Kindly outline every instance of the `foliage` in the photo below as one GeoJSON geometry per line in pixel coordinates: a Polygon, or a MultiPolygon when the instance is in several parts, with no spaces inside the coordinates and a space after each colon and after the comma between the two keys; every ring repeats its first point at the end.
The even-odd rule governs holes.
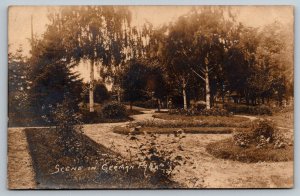
{"type": "MultiPolygon", "coordinates": [[[[157,134],[163,134],[167,135],[174,134],[181,132],[185,134],[228,134],[232,133],[235,129],[236,128],[228,127],[184,127],[180,128],[166,127],[158,128],[160,127],[141,127],[138,131],[134,131],[133,132],[134,128],[127,127],[123,127],[119,126],[114,128],[112,132],[125,135],[138,135],[147,133],[150,134],[152,133],[157,134]]],[[[243,128],[238,128],[241,129],[243,128]]]]}
{"type": "MultiPolygon", "coordinates": [[[[94,101],[97,103],[102,103],[110,99],[110,94],[107,89],[104,83],[100,81],[96,81],[95,83],[94,81],[94,101]]],[[[89,84],[83,84],[83,88],[82,97],[84,102],[87,103],[89,102],[89,84]]]]}
{"type": "Polygon", "coordinates": [[[293,159],[293,155],[292,144],[288,144],[287,140],[280,134],[278,130],[275,130],[273,123],[267,120],[257,120],[253,122],[251,130],[247,131],[240,131],[233,134],[232,138],[219,141],[219,142],[212,143],[207,146],[207,151],[215,156],[219,158],[236,160],[244,162],[272,161],[288,161],[293,159]]]}
{"type": "Polygon", "coordinates": [[[252,123],[251,131],[247,132],[238,132],[233,135],[233,141],[234,139],[236,145],[243,147],[249,147],[249,146],[254,144],[257,148],[264,147],[269,143],[272,143],[274,139],[273,137],[275,130],[274,131],[274,126],[272,122],[267,120],[257,120],[252,123]]]}
{"type": "Polygon", "coordinates": [[[84,156],[85,158],[85,153],[84,144],[81,138],[75,136],[82,133],[82,118],[81,114],[77,113],[73,108],[72,102],[66,96],[62,103],[58,103],[51,111],[51,117],[43,116],[50,122],[48,123],[56,125],[56,130],[59,135],[56,141],[58,146],[61,146],[63,150],[62,156],[67,155],[75,155],[79,164],[81,161],[85,161],[84,156]]]}
{"type": "Polygon", "coordinates": [[[262,162],[273,162],[292,161],[293,159],[293,146],[288,146],[285,148],[256,148],[255,146],[251,146],[248,148],[243,148],[236,145],[234,143],[231,138],[230,139],[220,140],[222,141],[214,142],[210,143],[206,148],[207,152],[218,158],[223,159],[227,159],[232,160],[249,163],[262,162]]]}
{"type": "Polygon", "coordinates": [[[29,112],[28,90],[30,87],[30,81],[28,77],[29,67],[29,63],[27,58],[22,55],[23,49],[19,48],[15,53],[9,53],[8,56],[8,104],[9,112],[8,110],[9,120],[9,126],[23,126],[28,124],[28,120],[31,116],[29,112]]]}
{"type": "Polygon", "coordinates": [[[119,119],[127,117],[126,109],[124,105],[117,102],[110,102],[105,104],[104,104],[102,108],[101,109],[101,113],[103,117],[103,118],[112,119],[119,119]]]}
{"type": "Polygon", "coordinates": [[[134,188],[167,188],[178,187],[178,185],[173,182],[166,184],[152,184],[144,175],[144,169],[139,167],[133,163],[128,161],[115,152],[92,140],[83,134],[77,133],[74,132],[74,137],[82,139],[82,141],[85,145],[80,147],[85,149],[85,161],[79,164],[77,158],[77,154],[72,154],[64,155],[64,149],[56,143],[60,135],[54,128],[29,128],[24,130],[26,135],[29,147],[30,153],[32,157],[32,163],[35,174],[35,178],[37,182],[37,188],[44,189],[54,188],[69,189],[78,188],[78,182],[82,188],[94,189],[121,188],[127,187],[134,188]],[[114,167],[117,166],[117,170],[109,170],[110,166],[114,167]]]}
{"type": "Polygon", "coordinates": [[[146,108],[150,109],[157,108],[157,106],[158,104],[156,100],[147,100],[143,101],[136,101],[132,104],[139,107],[146,108]]]}
{"type": "Polygon", "coordinates": [[[125,68],[124,72],[122,74],[122,80],[121,87],[124,91],[124,99],[125,101],[129,101],[131,103],[142,99],[146,97],[147,95],[145,91],[146,83],[145,77],[147,76],[147,69],[145,65],[144,64],[134,60],[135,61],[130,61],[125,68]]]}
{"type": "Polygon", "coordinates": [[[228,111],[225,109],[220,108],[216,107],[214,107],[210,109],[202,109],[198,110],[197,108],[187,109],[188,110],[180,109],[170,109],[169,112],[170,115],[179,115],[196,116],[228,116],[230,115],[228,111]]]}
{"type": "Polygon", "coordinates": [[[259,115],[272,115],[272,111],[268,106],[262,105],[257,106],[253,106],[238,104],[234,104],[226,103],[224,106],[228,111],[233,113],[236,114],[242,114],[259,115]]]}
{"type": "Polygon", "coordinates": [[[146,166],[145,172],[152,183],[157,184],[164,182],[169,182],[173,174],[174,170],[182,165],[186,164],[186,158],[183,154],[183,150],[180,142],[184,137],[181,132],[176,132],[178,133],[174,133],[174,137],[170,143],[175,143],[179,152],[175,152],[174,149],[169,149],[161,148],[160,142],[155,134],[147,134],[138,136],[132,135],[128,135],[129,139],[134,140],[138,149],[136,160],[140,165],[146,166]]]}
{"type": "Polygon", "coordinates": [[[160,114],[157,114],[153,115],[154,119],[136,123],[141,126],[150,127],[158,127],[162,128],[167,127],[179,128],[190,127],[230,127],[249,128],[251,125],[251,121],[246,118],[229,116],[231,117],[223,116],[194,116],[178,115],[160,114]]]}
{"type": "Polygon", "coordinates": [[[30,108],[33,115],[38,117],[45,116],[50,117],[50,112],[57,104],[61,104],[66,96],[72,104],[72,108],[76,111],[78,111],[78,105],[81,101],[82,81],[79,76],[79,74],[71,70],[75,65],[70,57],[68,52],[63,44],[63,38],[60,33],[60,30],[58,26],[49,26],[47,30],[43,35],[42,40],[34,40],[31,52],[31,57],[29,61],[31,68],[29,74],[29,78],[31,82],[30,88],[28,92],[30,108]]]}

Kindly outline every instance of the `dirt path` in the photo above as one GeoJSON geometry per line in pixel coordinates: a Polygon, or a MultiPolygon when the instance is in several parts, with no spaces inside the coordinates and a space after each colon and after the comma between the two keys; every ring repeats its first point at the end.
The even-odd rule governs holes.
{"type": "Polygon", "coordinates": [[[9,128],[8,131],[8,188],[13,189],[32,189],[36,187],[35,180],[35,175],[32,166],[32,162],[31,157],[29,153],[28,145],[24,131],[24,128],[9,128]]]}
{"type": "MultiPolygon", "coordinates": [[[[212,156],[206,152],[206,145],[210,143],[230,137],[230,135],[222,134],[209,135],[205,134],[186,134],[186,136],[182,141],[182,146],[184,150],[185,156],[190,157],[189,163],[185,166],[181,166],[178,170],[174,172],[174,180],[179,182],[190,188],[229,188],[227,187],[235,188],[270,188],[283,187],[288,188],[292,186],[293,182],[293,162],[288,162],[268,163],[264,162],[260,163],[243,163],[235,161],[218,159],[212,156]]],[[[126,126],[127,122],[123,123],[110,123],[102,124],[84,125],[84,133],[92,139],[108,148],[120,153],[123,157],[129,158],[137,153],[135,141],[130,140],[124,135],[113,133],[112,130],[115,126],[126,126]]],[[[174,153],[179,153],[176,144],[169,144],[172,138],[165,135],[158,135],[158,141],[162,143],[162,148],[174,149],[174,153]]],[[[153,110],[146,110],[144,114],[132,116],[134,121],[153,120],[153,110]]],[[[257,119],[255,117],[247,116],[253,120],[257,119]]]]}
{"type": "MultiPolygon", "coordinates": [[[[249,164],[228,160],[217,159],[206,152],[206,144],[224,139],[231,136],[224,134],[186,134],[186,136],[182,141],[182,147],[184,151],[184,155],[190,157],[189,163],[185,166],[181,166],[178,170],[174,172],[174,180],[179,182],[190,188],[235,188],[262,188],[291,187],[293,183],[293,162],[265,163],[267,162],[249,164]]],[[[9,188],[29,189],[35,187],[35,179],[27,144],[26,138],[23,129],[25,128],[9,128],[8,133],[8,172],[9,180],[8,184],[9,188]]],[[[125,126],[132,122],[122,122],[118,123],[108,123],[84,125],[83,131],[88,137],[97,142],[129,159],[130,157],[135,155],[138,152],[132,147],[136,147],[136,143],[128,138],[124,135],[113,133],[112,130],[115,126],[125,126]]],[[[158,135],[158,140],[163,148],[173,149],[176,154],[179,150],[174,146],[178,145],[169,143],[173,138],[166,135],[158,135]]],[[[152,117],[154,110],[145,110],[143,114],[137,115],[133,115],[134,122],[148,120],[159,120],[152,117]]],[[[256,117],[251,117],[254,121],[256,117]]]]}

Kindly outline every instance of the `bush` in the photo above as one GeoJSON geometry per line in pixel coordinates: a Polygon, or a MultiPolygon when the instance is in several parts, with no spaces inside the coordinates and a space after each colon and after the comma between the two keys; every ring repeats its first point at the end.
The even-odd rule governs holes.
{"type": "Polygon", "coordinates": [[[156,100],[148,100],[144,101],[135,101],[133,104],[133,105],[144,108],[150,109],[157,108],[158,106],[158,104],[156,100]]]}
{"type": "Polygon", "coordinates": [[[85,123],[96,123],[100,122],[101,118],[101,116],[97,111],[91,112],[87,109],[82,109],[81,111],[82,117],[82,121],[85,123]]]}
{"type": "Polygon", "coordinates": [[[170,179],[174,175],[174,171],[183,165],[187,164],[187,160],[190,158],[184,155],[184,149],[182,148],[181,141],[184,137],[181,132],[176,132],[178,133],[174,133],[174,137],[170,143],[176,144],[176,148],[177,150],[165,148],[161,147],[159,140],[157,135],[153,134],[145,134],[139,136],[131,134],[127,136],[130,140],[136,140],[136,148],[139,150],[136,155],[137,162],[145,168],[144,173],[147,179],[149,177],[150,182],[154,184],[167,183],[167,184],[171,182],[170,179]]]}
{"type": "Polygon", "coordinates": [[[231,114],[225,109],[214,107],[215,108],[208,109],[204,109],[198,110],[197,108],[187,109],[188,110],[180,109],[171,109],[169,110],[169,114],[181,115],[194,116],[228,116],[231,114]]]}
{"type": "Polygon", "coordinates": [[[243,114],[260,115],[272,115],[272,113],[271,109],[267,106],[263,105],[257,106],[252,106],[237,104],[232,104],[228,103],[224,105],[225,109],[236,114],[243,114]]]}
{"type": "Polygon", "coordinates": [[[274,126],[273,123],[267,120],[258,120],[253,123],[251,130],[249,131],[238,132],[234,134],[232,138],[227,139],[212,143],[207,146],[207,151],[211,154],[218,158],[229,159],[245,162],[272,161],[288,161],[293,159],[293,149],[292,144],[287,145],[287,141],[278,131],[274,130],[274,126]]]}
{"type": "MultiPolygon", "coordinates": [[[[102,103],[110,99],[110,95],[111,96],[105,85],[105,84],[100,81],[95,81],[94,86],[94,101],[97,103],[102,103]]],[[[83,102],[85,103],[89,103],[89,84],[87,83],[85,84],[84,85],[84,89],[82,93],[83,102]]]]}
{"type": "Polygon", "coordinates": [[[248,147],[251,145],[253,145],[258,148],[265,147],[273,142],[274,128],[274,126],[272,122],[267,120],[257,120],[253,122],[251,130],[247,132],[238,132],[233,135],[233,140],[235,144],[236,145],[242,147],[248,147]]]}
{"type": "Polygon", "coordinates": [[[82,133],[82,114],[76,113],[72,107],[72,103],[69,99],[65,98],[61,104],[57,104],[51,111],[50,116],[52,118],[47,118],[47,116],[44,116],[45,120],[50,120],[55,126],[59,136],[57,140],[56,139],[56,144],[63,149],[63,155],[72,155],[76,156],[78,161],[82,161],[85,153],[85,149],[81,148],[84,144],[82,142],[80,138],[75,136],[82,133]]]}
{"type": "Polygon", "coordinates": [[[103,118],[110,119],[117,119],[126,118],[127,116],[126,109],[124,105],[117,102],[109,102],[109,103],[104,104],[101,110],[101,115],[102,113],[103,118]]]}

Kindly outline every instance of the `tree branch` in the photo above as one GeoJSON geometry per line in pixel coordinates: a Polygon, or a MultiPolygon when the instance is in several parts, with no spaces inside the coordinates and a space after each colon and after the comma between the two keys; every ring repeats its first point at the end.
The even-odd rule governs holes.
{"type": "Polygon", "coordinates": [[[198,73],[193,69],[191,68],[192,71],[199,77],[204,81],[205,81],[205,78],[204,78],[198,73]]]}

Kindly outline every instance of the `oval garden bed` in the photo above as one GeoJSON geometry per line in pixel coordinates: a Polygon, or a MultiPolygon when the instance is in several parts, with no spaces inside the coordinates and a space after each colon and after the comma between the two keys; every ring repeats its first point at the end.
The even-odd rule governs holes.
{"type": "Polygon", "coordinates": [[[127,127],[115,127],[113,131],[115,133],[127,135],[131,134],[132,135],[136,135],[148,133],[148,134],[152,133],[159,134],[179,134],[183,133],[188,134],[231,134],[234,130],[235,132],[235,128],[229,127],[192,127],[176,128],[168,127],[170,128],[162,127],[143,127],[137,126],[139,127],[131,127],[133,128],[127,127]]]}
{"type": "Polygon", "coordinates": [[[261,162],[265,161],[268,162],[293,161],[293,141],[285,138],[279,131],[280,130],[275,130],[273,125],[266,121],[258,121],[253,124],[254,125],[250,131],[247,131],[234,133],[232,138],[226,139],[208,144],[206,148],[207,152],[218,158],[227,159],[244,162],[261,162]]]}
{"type": "Polygon", "coordinates": [[[293,146],[286,146],[283,148],[275,148],[271,145],[264,148],[257,148],[254,145],[247,148],[245,148],[235,145],[231,138],[209,144],[206,149],[209,153],[218,158],[224,159],[228,159],[237,161],[246,162],[261,162],[265,161],[268,162],[272,162],[289,161],[293,160],[293,146]]]}

